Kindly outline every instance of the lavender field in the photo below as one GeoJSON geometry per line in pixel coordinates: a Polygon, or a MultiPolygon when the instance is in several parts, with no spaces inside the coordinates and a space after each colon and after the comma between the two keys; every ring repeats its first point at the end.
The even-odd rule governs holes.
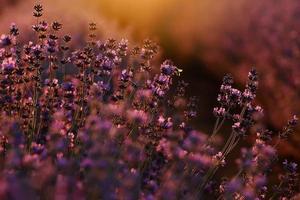
{"type": "Polygon", "coordinates": [[[296,0],[236,1],[224,1],[218,5],[206,0],[183,3],[176,0],[156,1],[108,0],[75,0],[71,3],[65,0],[41,1],[16,1],[2,0],[0,11],[0,94],[0,200],[33,200],[37,199],[70,200],[100,199],[111,200],[172,200],[178,199],[197,200],[201,199],[232,200],[300,200],[299,166],[300,154],[298,117],[299,113],[300,87],[299,49],[298,36],[299,4],[296,0]]]}

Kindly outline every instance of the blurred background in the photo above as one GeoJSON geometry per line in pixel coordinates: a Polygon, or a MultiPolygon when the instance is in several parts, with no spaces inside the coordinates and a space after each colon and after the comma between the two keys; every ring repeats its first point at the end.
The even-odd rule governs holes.
{"type": "MultiPolygon", "coordinates": [[[[239,87],[243,86],[246,80],[248,70],[253,67],[257,68],[260,74],[260,85],[257,103],[262,105],[265,110],[264,122],[270,130],[279,130],[293,114],[300,115],[300,0],[224,0],[220,1],[202,0],[67,0],[44,0],[45,16],[50,20],[57,20],[64,24],[64,31],[71,34],[79,43],[81,37],[86,35],[89,22],[93,21],[98,24],[100,37],[128,38],[131,43],[140,43],[143,39],[148,38],[155,40],[160,44],[162,53],[161,57],[172,59],[179,67],[184,69],[183,77],[189,84],[189,94],[199,97],[199,112],[200,116],[196,123],[203,130],[209,133],[213,125],[214,121],[212,110],[216,103],[216,99],[222,76],[226,73],[232,73],[239,87]]],[[[0,33],[6,33],[11,22],[17,23],[23,36],[30,37],[31,27],[33,20],[32,14],[33,0],[0,0],[0,33]]],[[[293,158],[300,159],[300,133],[299,128],[290,141],[279,146],[281,154],[293,158]]]]}

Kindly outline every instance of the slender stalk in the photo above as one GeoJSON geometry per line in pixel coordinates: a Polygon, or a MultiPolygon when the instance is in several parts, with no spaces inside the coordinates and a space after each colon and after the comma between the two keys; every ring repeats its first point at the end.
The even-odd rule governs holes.
{"type": "MultiPolygon", "coordinates": [[[[273,194],[269,199],[269,200],[273,200],[278,194],[279,193],[275,192],[273,194]]],[[[283,184],[283,181],[281,181],[278,187],[281,188],[283,184]]]]}
{"type": "MultiPolygon", "coordinates": [[[[220,119],[222,118],[218,117],[214,126],[213,132],[209,138],[210,142],[220,130],[222,127],[225,121],[226,117],[224,116],[223,115],[221,122],[220,123],[220,119]]],[[[227,113],[229,113],[231,108],[230,106],[226,112],[227,113]]]]}
{"type": "MultiPolygon", "coordinates": [[[[239,138],[239,137],[235,131],[232,131],[225,145],[222,150],[222,156],[220,160],[223,160],[232,150],[238,144],[239,138]]],[[[205,186],[206,186],[209,181],[214,175],[220,166],[218,163],[217,165],[210,168],[207,173],[204,177],[202,182],[198,188],[199,190],[198,194],[199,198],[201,198],[203,194],[205,186]]],[[[247,106],[248,105],[244,105],[240,114],[241,119],[242,119],[246,110],[247,106]]]]}

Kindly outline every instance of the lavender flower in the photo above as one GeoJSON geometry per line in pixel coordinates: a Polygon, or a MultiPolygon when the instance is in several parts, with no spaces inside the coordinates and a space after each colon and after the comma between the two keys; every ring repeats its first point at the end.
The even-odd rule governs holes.
{"type": "MultiPolygon", "coordinates": [[[[169,60],[162,62],[158,75],[153,72],[153,59],[158,50],[157,45],[149,40],[144,41],[141,47],[130,48],[127,40],[118,41],[113,39],[97,40],[97,28],[95,23],[89,23],[89,38],[84,47],[72,48],[70,35],[59,36],[63,25],[58,22],[48,23],[39,19],[43,16],[43,6],[36,5],[33,12],[38,21],[33,27],[37,38],[24,45],[18,42],[19,31],[15,23],[10,27],[10,35],[1,35],[0,46],[0,158],[0,199],[18,199],[22,198],[35,199],[198,199],[216,198],[223,199],[249,199],[290,198],[295,194],[298,177],[295,163],[284,162],[286,176],[280,177],[281,184],[275,187],[274,197],[269,187],[269,174],[277,159],[276,145],[272,141],[275,136],[269,131],[260,130],[254,143],[248,148],[243,148],[241,156],[237,161],[236,175],[226,179],[217,177],[219,171],[227,168],[229,161],[229,154],[239,146],[241,140],[252,134],[248,131],[256,122],[256,113],[262,113],[262,108],[256,105],[254,99],[256,95],[258,83],[258,76],[255,70],[250,71],[244,92],[233,87],[233,79],[228,75],[224,77],[217,100],[219,104],[212,112],[218,118],[210,136],[194,128],[191,120],[197,117],[198,102],[196,97],[186,98],[187,83],[180,81],[174,94],[174,78],[178,79],[182,71],[169,60]],[[228,121],[231,125],[232,129],[224,144],[216,140],[215,136],[226,131],[222,126],[228,121]],[[67,65],[72,70],[66,70],[67,65]]],[[[296,125],[297,119],[295,115],[278,136],[278,142],[289,137],[296,125]]]]}

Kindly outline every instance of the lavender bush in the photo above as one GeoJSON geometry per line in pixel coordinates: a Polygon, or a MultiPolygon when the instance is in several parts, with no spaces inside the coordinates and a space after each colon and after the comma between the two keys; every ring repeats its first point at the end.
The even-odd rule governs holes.
{"type": "Polygon", "coordinates": [[[89,38],[85,46],[74,50],[70,48],[71,36],[59,36],[62,25],[58,22],[48,23],[42,20],[43,8],[40,4],[34,6],[34,16],[37,22],[32,27],[36,34],[36,39],[24,45],[18,42],[19,31],[15,23],[11,26],[9,34],[2,35],[0,41],[1,84],[0,91],[1,114],[0,119],[1,152],[0,171],[0,199],[7,199],[148,199],[291,199],[298,190],[297,164],[284,160],[282,173],[276,185],[270,184],[270,173],[278,162],[276,146],[290,135],[297,123],[297,117],[293,116],[279,134],[266,130],[257,130],[255,143],[250,147],[241,149],[241,155],[237,160],[237,165],[234,176],[228,177],[218,174],[227,165],[228,157],[238,146],[241,140],[248,138],[250,129],[256,122],[257,116],[262,114],[262,108],[256,105],[254,101],[258,85],[258,75],[255,68],[248,73],[248,81],[244,90],[234,88],[232,76],[228,75],[224,77],[217,100],[219,105],[212,111],[216,117],[216,122],[211,134],[205,134],[192,128],[192,119],[197,117],[197,102],[195,98],[185,99],[187,84],[182,81],[175,81],[182,71],[168,60],[161,64],[159,73],[155,74],[152,61],[158,50],[157,44],[149,40],[145,40],[142,46],[130,48],[126,40],[117,41],[112,38],[102,42],[96,39],[96,23],[91,23],[89,27],[89,38]],[[217,139],[226,124],[232,124],[230,133],[224,144],[217,139]],[[178,82],[174,93],[172,82],[178,82]]]}

